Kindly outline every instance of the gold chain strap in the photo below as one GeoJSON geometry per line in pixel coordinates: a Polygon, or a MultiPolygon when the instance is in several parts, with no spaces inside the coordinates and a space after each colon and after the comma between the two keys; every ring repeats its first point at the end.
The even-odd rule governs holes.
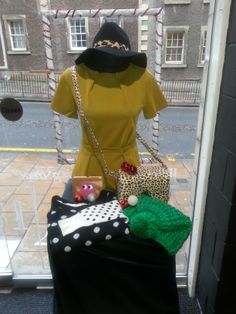
{"type": "Polygon", "coordinates": [[[82,122],[86,128],[88,133],[88,136],[91,142],[95,149],[95,155],[96,153],[96,149],[98,153],[99,152],[101,158],[98,159],[102,162],[102,164],[105,174],[116,178],[118,174],[117,171],[111,171],[108,166],[103,152],[98,142],[93,130],[90,125],[89,122],[84,113],[82,106],[80,91],[78,81],[77,82],[77,77],[76,66],[72,66],[72,79],[75,92],[78,114],[80,117],[82,122]]]}
{"type": "MultiPolygon", "coordinates": [[[[72,66],[72,80],[74,88],[78,112],[78,116],[80,116],[82,122],[86,128],[88,132],[89,140],[90,138],[91,142],[95,149],[95,154],[97,150],[97,152],[101,155],[100,156],[99,160],[103,163],[102,164],[105,174],[113,177],[117,178],[118,174],[118,171],[111,171],[108,166],[103,152],[91,126],[90,126],[89,122],[84,113],[82,106],[81,98],[79,86],[77,79],[77,75],[76,66],[72,66]]],[[[152,149],[138,132],[136,132],[136,136],[138,140],[139,140],[152,156],[155,160],[157,160],[164,168],[168,168],[167,167],[164,163],[158,156],[156,152],[152,149]]]]}
{"type": "Polygon", "coordinates": [[[163,167],[167,168],[167,167],[164,163],[159,157],[157,153],[151,148],[140,134],[136,131],[136,137],[140,142],[147,150],[155,160],[157,160],[163,167]]]}

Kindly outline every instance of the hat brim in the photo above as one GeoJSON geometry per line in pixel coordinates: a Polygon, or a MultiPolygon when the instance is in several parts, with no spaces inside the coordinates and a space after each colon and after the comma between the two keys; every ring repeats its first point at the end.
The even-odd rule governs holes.
{"type": "Polygon", "coordinates": [[[145,68],[146,68],[147,64],[147,57],[145,53],[141,53],[128,50],[124,50],[107,47],[100,47],[98,48],[88,48],[83,52],[81,54],[75,61],[76,64],[84,63],[85,62],[90,58],[96,56],[96,54],[103,54],[105,58],[107,54],[108,55],[109,55],[119,59],[126,58],[124,59],[129,58],[130,62],[140,67],[145,68]]]}

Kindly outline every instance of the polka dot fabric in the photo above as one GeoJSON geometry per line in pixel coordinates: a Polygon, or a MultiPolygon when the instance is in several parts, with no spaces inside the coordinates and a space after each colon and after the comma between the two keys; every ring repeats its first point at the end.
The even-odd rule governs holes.
{"type": "MultiPolygon", "coordinates": [[[[117,200],[112,201],[100,204],[92,205],[83,209],[75,215],[74,215],[69,218],[65,215],[61,215],[61,220],[58,221],[59,226],[61,229],[63,236],[71,233],[77,229],[83,227],[87,226],[91,226],[95,224],[98,224],[109,221],[114,221],[113,225],[115,228],[119,226],[120,222],[115,220],[118,218],[122,218],[127,219],[127,217],[121,212],[121,208],[117,200]]],[[[100,227],[97,227],[95,233],[99,233],[100,227]]]]}
{"type": "Polygon", "coordinates": [[[92,246],[94,244],[98,241],[109,240],[113,238],[125,236],[129,235],[128,218],[122,212],[122,210],[117,200],[112,200],[105,202],[93,204],[77,203],[79,204],[70,204],[65,200],[58,196],[53,196],[51,203],[51,208],[47,215],[48,225],[48,244],[52,253],[60,251],[64,252],[65,254],[70,253],[73,249],[81,246],[86,247],[92,246]]]}

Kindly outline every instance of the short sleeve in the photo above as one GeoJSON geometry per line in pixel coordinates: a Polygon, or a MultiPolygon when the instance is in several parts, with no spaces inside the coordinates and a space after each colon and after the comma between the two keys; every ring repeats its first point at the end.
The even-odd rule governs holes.
{"type": "Polygon", "coordinates": [[[155,117],[156,113],[162,109],[167,108],[168,104],[163,94],[154,77],[149,71],[146,72],[145,93],[143,106],[143,110],[145,118],[148,119],[155,117]]]}
{"type": "Polygon", "coordinates": [[[72,88],[71,69],[66,69],[62,74],[60,77],[59,82],[52,100],[51,105],[51,109],[67,117],[72,118],[77,118],[77,108],[75,100],[73,95],[72,88]]]}

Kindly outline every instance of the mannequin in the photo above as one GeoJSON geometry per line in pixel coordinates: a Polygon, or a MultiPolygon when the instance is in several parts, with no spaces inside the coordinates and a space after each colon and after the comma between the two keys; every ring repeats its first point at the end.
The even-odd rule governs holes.
{"type": "MultiPolygon", "coordinates": [[[[102,241],[90,247],[79,247],[68,254],[60,253],[53,253],[50,249],[50,240],[48,244],[49,257],[55,292],[55,303],[54,314],[174,314],[179,314],[179,308],[175,274],[175,257],[168,255],[167,251],[158,243],[151,240],[140,239],[131,234],[121,237],[102,241]]],[[[146,54],[132,51],[127,34],[116,23],[106,22],[100,29],[95,37],[92,48],[86,49],[75,61],[81,94],[81,98],[84,112],[92,127],[103,150],[106,161],[111,170],[117,170],[124,160],[137,167],[140,163],[136,141],[136,126],[139,113],[143,111],[145,118],[149,119],[154,117],[158,111],[166,107],[167,103],[153,75],[146,69],[147,61],[146,54]]],[[[115,198],[116,186],[115,180],[106,174],[91,146],[86,130],[82,128],[83,135],[77,160],[72,175],[99,175],[104,177],[105,187],[98,201],[103,203],[115,198]]],[[[70,118],[78,118],[71,76],[71,68],[63,72],[56,92],[51,105],[52,109],[70,118]]],[[[61,203],[68,203],[71,197],[71,183],[69,180],[61,203]]]]}

